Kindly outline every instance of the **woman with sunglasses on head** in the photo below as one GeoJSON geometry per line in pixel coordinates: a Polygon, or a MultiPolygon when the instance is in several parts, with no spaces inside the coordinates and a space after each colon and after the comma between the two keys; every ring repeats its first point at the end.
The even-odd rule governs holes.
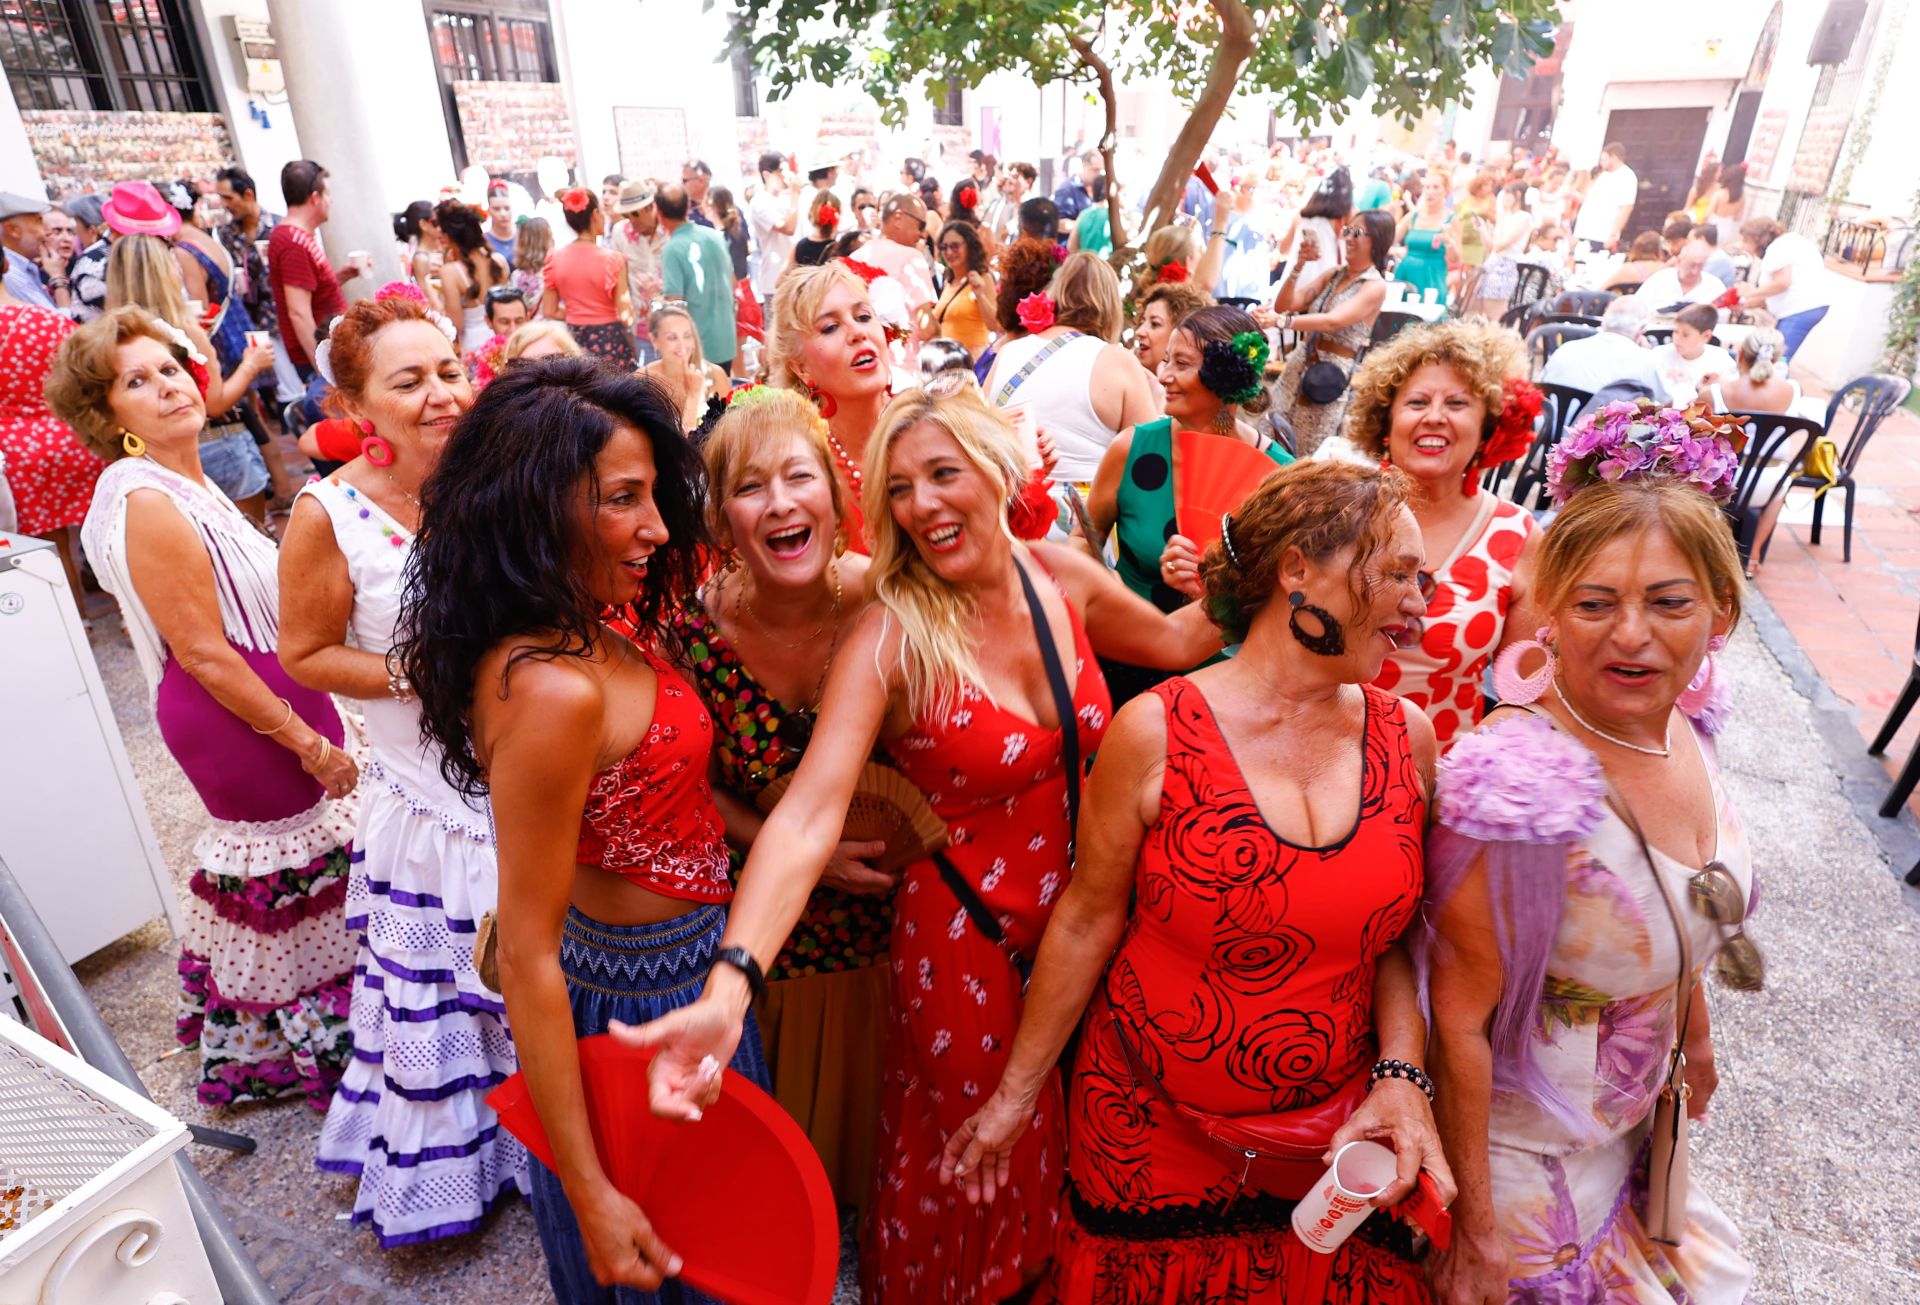
{"type": "Polygon", "coordinates": [[[1422,875],[1419,840],[1437,748],[1419,710],[1369,685],[1385,653],[1419,628],[1421,547],[1403,475],[1333,461],[1291,467],[1268,480],[1229,517],[1206,559],[1207,604],[1240,653],[1231,661],[1162,683],[1117,714],[1088,784],[1080,856],[1043,941],[1021,1024],[996,1089],[947,1139],[941,1175],[987,1209],[1006,1201],[1011,1154],[1049,1093],[1054,1064],[1079,1027],[1068,1108],[1068,1182],[1048,1298],[1075,1305],[1132,1300],[1423,1305],[1428,1298],[1407,1230],[1383,1215],[1326,1257],[1294,1236],[1288,1215],[1326,1167],[1320,1156],[1362,1136],[1391,1143],[1399,1171],[1375,1204],[1398,1202],[1426,1169],[1445,1204],[1452,1188],[1420,1072],[1426,1034],[1402,934],[1417,920],[1422,875]],[[1252,1169],[1253,1154],[1219,1150],[1182,1110],[1229,1116],[1281,1114],[1307,1153],[1298,1165],[1252,1169]]]}
{"type": "MultiPolygon", "coordinates": [[[[1343,245],[1341,261],[1310,282],[1299,278],[1298,267],[1282,282],[1269,323],[1300,335],[1300,343],[1289,356],[1276,388],[1277,402],[1295,433],[1295,450],[1299,457],[1310,457],[1328,435],[1336,432],[1345,406],[1345,379],[1366,347],[1386,296],[1385,268],[1392,244],[1393,218],[1382,210],[1371,210],[1348,217],[1340,228],[1343,245]],[[1308,369],[1324,363],[1342,375],[1336,393],[1319,392],[1307,379],[1308,369]]],[[[1304,229],[1299,240],[1309,246],[1315,237],[1304,229]]]]}
{"type": "Polygon", "coordinates": [[[1504,653],[1495,680],[1505,704],[1443,762],[1437,790],[1441,824],[1429,837],[1428,933],[1417,949],[1432,1008],[1432,1064],[1441,1133],[1460,1184],[1451,1251],[1438,1258],[1434,1293],[1443,1305],[1545,1305],[1571,1300],[1647,1305],[1739,1305],[1753,1283],[1735,1228],[1698,1187],[1685,1190],[1685,1120],[1704,1118],[1717,1082],[1702,973],[1710,962],[1734,988],[1758,988],[1764,967],[1742,927],[1756,894],[1749,850],[1706,738],[1727,708],[1711,661],[1740,614],[1741,566],[1716,498],[1730,495],[1737,456],[1709,421],[1667,411],[1657,461],[1632,481],[1602,481],[1596,464],[1626,446],[1631,420],[1573,435],[1557,457],[1551,487],[1563,508],[1541,546],[1536,574],[1545,624],[1540,639],[1504,653]]]}
{"type": "Polygon", "coordinates": [[[945,398],[911,390],[888,405],[868,450],[864,499],[874,547],[868,585],[876,600],[833,661],[819,723],[792,783],[754,840],[727,943],[744,948],[739,968],[718,967],[697,1007],[637,1032],[635,1040],[664,1045],[653,1069],[654,1110],[678,1118],[710,1102],[719,1085],[691,1076],[704,1057],[730,1055],[760,968],[774,959],[836,848],[861,769],[879,745],[948,826],[948,848],[905,869],[890,945],[894,1006],[883,1089],[881,1155],[862,1260],[867,1299],[993,1302],[1017,1294],[1045,1263],[1059,1191],[1062,1118],[1057,1086],[1040,1106],[1044,1116],[1010,1158],[1012,1201],[976,1209],[936,1177],[945,1137],[972,1111],[967,1087],[997,1081],[1021,1008],[1022,976],[1069,871],[1080,760],[1097,748],[1110,708],[1095,654],[1150,666],[1192,666],[1219,647],[1219,635],[1196,605],[1169,617],[1116,583],[1097,562],[1068,547],[1017,542],[1007,526],[1010,491],[1028,478],[1027,453],[1017,433],[969,386],[945,398]]]}
{"type": "Polygon", "coordinates": [[[474,1231],[508,1194],[527,1191],[527,1157],[483,1099],[517,1064],[501,1000],[476,969],[472,954],[477,925],[497,904],[497,872],[487,810],[445,783],[439,750],[422,745],[416,696],[399,666],[387,656],[421,514],[421,492],[475,396],[444,316],[429,311],[409,281],[393,283],[334,322],[319,357],[337,403],[359,439],[359,453],[329,477],[308,483],[296,502],[281,551],[281,664],[302,686],[359,702],[372,752],[347,897],[348,928],[361,939],[352,997],[355,1051],[318,1142],[318,1167],[359,1177],[353,1221],[370,1224],[384,1250],[474,1231]]]}
{"type": "MultiPolygon", "coordinates": [[[[485,388],[459,425],[459,456],[444,458],[426,486],[393,655],[421,701],[421,738],[442,752],[445,777],[466,795],[489,794],[499,868],[498,954],[501,983],[526,1084],[557,1163],[530,1166],[531,1201],[556,1298],[570,1305],[640,1299],[615,1287],[657,1289],[679,1266],[637,1205],[613,1187],[598,1159],[582,1086],[577,1039],[606,1032],[613,1021],[645,1022],[695,997],[698,980],[714,963],[732,892],[723,829],[709,783],[712,721],[690,684],[657,650],[637,646],[601,621],[609,609],[625,609],[638,629],[662,630],[667,612],[693,592],[707,545],[700,505],[705,476],[658,385],[580,357],[515,363],[485,388]]],[[[731,1064],[756,1083],[768,1081],[750,1014],[731,1064]]],[[[660,1300],[692,1299],[671,1283],[660,1300]]]]}
{"type": "Polygon", "coordinates": [[[1523,377],[1523,344],[1514,332],[1473,319],[1407,328],[1368,356],[1355,374],[1345,437],[1367,458],[1382,460],[1406,472],[1416,484],[1413,512],[1420,525],[1434,584],[1424,633],[1418,643],[1398,649],[1387,660],[1377,685],[1411,700],[1429,715],[1443,751],[1485,711],[1481,678],[1498,649],[1533,632],[1539,621],[1529,607],[1531,565],[1541,534],[1528,510],[1479,487],[1483,472],[1524,455],[1532,444],[1542,396],[1523,377]]]}
{"type": "MultiPolygon", "coordinates": [[[[725,564],[667,618],[685,670],[714,717],[717,798],[737,861],[750,850],[765,819],[755,804],[765,787],[795,770],[814,732],[826,678],[866,608],[867,557],[842,550],[845,493],[834,477],[825,424],[803,396],[756,385],[737,392],[703,446],[710,489],[709,521],[725,564]]],[[[886,957],[898,871],[882,875],[870,862],[886,845],[841,840],[792,933],[767,971],[767,996],[757,1007],[776,1097],[812,1138],[841,1206],[865,1209],[874,1172],[882,1062],[890,997],[886,957]]]]}

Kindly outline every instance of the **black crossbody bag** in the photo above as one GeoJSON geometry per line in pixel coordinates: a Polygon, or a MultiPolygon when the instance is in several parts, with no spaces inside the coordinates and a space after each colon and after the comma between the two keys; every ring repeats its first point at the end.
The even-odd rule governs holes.
{"type": "MultiPolygon", "coordinates": [[[[1066,776],[1069,822],[1067,849],[1069,866],[1073,862],[1080,806],[1081,763],[1075,710],[1065,671],[1038,595],[1025,567],[1016,562],[1061,727],[1063,764],[1066,776]]],[[[1020,976],[1023,992],[1031,979],[1033,962],[1011,943],[999,920],[944,852],[935,852],[932,857],[942,878],[980,934],[1006,954],[1020,976]]]]}

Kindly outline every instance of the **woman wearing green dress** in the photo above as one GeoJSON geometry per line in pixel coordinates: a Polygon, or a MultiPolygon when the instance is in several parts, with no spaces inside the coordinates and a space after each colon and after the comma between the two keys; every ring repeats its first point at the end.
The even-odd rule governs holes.
{"type": "MultiPolygon", "coordinates": [[[[1118,575],[1130,589],[1170,613],[1191,600],[1172,583],[1180,567],[1197,565],[1198,552],[1177,533],[1175,482],[1181,472],[1175,429],[1206,431],[1251,445],[1282,467],[1294,458],[1265,432],[1241,417],[1258,417],[1271,405],[1263,375],[1267,345],[1256,321],[1242,309],[1210,305],[1190,312],[1174,327],[1157,377],[1165,388],[1165,417],[1137,425],[1119,435],[1106,451],[1092,485],[1088,507],[1097,536],[1115,535],[1118,575]]],[[[1174,673],[1102,662],[1115,707],[1174,673]]]]}
{"type": "Polygon", "coordinates": [[[1443,306],[1447,303],[1447,246],[1451,224],[1448,211],[1449,181],[1445,173],[1429,170],[1424,177],[1419,199],[1413,210],[1399,220],[1396,239],[1406,250],[1394,272],[1395,278],[1414,287],[1409,297],[1423,298],[1429,290],[1433,291],[1435,300],[1443,306]]]}

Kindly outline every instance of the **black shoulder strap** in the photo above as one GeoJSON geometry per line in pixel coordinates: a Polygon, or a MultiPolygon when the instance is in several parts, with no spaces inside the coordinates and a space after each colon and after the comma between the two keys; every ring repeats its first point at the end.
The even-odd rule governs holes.
{"type": "Polygon", "coordinates": [[[1063,766],[1066,779],[1069,816],[1068,851],[1071,865],[1076,843],[1082,775],[1075,708],[1062,663],[1038,594],[1024,565],[1016,564],[1033,623],[1061,730],[1063,766]]]}

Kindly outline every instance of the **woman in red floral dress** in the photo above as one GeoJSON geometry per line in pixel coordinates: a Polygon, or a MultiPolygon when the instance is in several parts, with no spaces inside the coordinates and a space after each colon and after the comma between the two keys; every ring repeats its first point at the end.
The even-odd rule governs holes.
{"type": "Polygon", "coordinates": [[[1288,1216],[1325,1165],[1319,1158],[1247,1181],[1250,1164],[1206,1138],[1177,1106],[1228,1118],[1288,1114],[1329,1152],[1359,1136],[1387,1142],[1399,1156],[1399,1176],[1376,1203],[1399,1201],[1424,1167],[1447,1200],[1452,1190],[1419,1071],[1425,1037],[1409,961],[1400,940],[1420,904],[1426,797],[1437,748],[1422,713],[1368,684],[1387,652],[1419,631],[1421,551],[1403,477],[1325,461],[1282,469],[1245,504],[1205,563],[1207,589],[1228,638],[1243,644],[1236,659],[1163,683],[1119,713],[1089,783],[1078,872],[1050,923],[1006,1074],[976,1116],[953,1133],[941,1170],[985,1210],[1006,1208],[1009,1167],[1070,1033],[1086,1012],[1069,1099],[1068,1179],[1054,1258],[1053,1297],[1070,1305],[1123,1301],[1392,1305],[1429,1299],[1405,1226],[1383,1214],[1370,1219],[1332,1256],[1311,1251],[1293,1235],[1288,1216]]]}
{"type": "Polygon", "coordinates": [[[46,538],[57,545],[77,602],[82,594],[67,533],[85,519],[96,482],[106,466],[49,410],[43,392],[57,349],[75,325],[60,313],[21,302],[0,289],[0,476],[10,488],[17,508],[19,533],[46,538]]]}
{"type": "MultiPolygon", "coordinates": [[[[998,1078],[1022,1007],[1022,976],[1071,867],[1066,724],[1083,759],[1104,734],[1109,706],[1095,653],[1155,666],[1193,665],[1219,647],[1219,635],[1196,607],[1168,616],[1115,582],[1099,564],[1068,548],[1018,544],[1007,531],[1009,489],[1027,481],[1024,448],[1010,427],[971,389],[941,399],[914,390],[885,410],[867,452],[863,484],[873,550],[867,585],[875,600],[832,665],[819,722],[787,792],[761,829],[744,869],[724,945],[745,947],[760,967],[772,962],[838,841],[860,769],[878,741],[950,826],[946,858],[962,889],[1005,940],[997,946],[933,860],[909,866],[897,895],[891,948],[894,1014],[885,1057],[880,1162],[862,1257],[866,1299],[878,1302],[996,1302],[1017,1293],[1042,1273],[1053,1239],[1064,1153],[1059,1084],[1035,1101],[1035,1126],[1008,1158],[1012,1199],[994,1208],[972,1206],[938,1180],[944,1140],[998,1078]],[[1057,660],[1066,711],[1059,710],[1043,647],[1057,660]]],[[[713,1100],[718,1084],[698,1073],[704,1056],[725,1059],[739,1036],[751,978],[722,965],[699,1001],[630,1035],[664,1047],[650,1068],[655,1112],[684,1117],[713,1100]]]]}

